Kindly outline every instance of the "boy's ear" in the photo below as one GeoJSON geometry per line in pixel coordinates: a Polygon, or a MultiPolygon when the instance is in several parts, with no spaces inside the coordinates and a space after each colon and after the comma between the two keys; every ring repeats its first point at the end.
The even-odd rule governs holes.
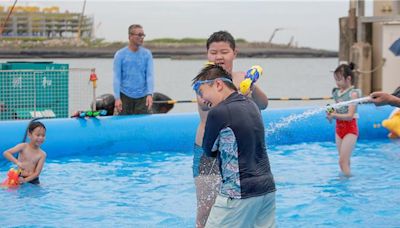
{"type": "Polygon", "coordinates": [[[236,48],[234,51],[234,56],[236,59],[238,52],[238,50],[236,48]]]}
{"type": "Polygon", "coordinates": [[[216,83],[217,86],[217,90],[220,91],[224,88],[225,84],[222,80],[216,80],[215,84],[216,82],[217,84],[216,83]]]}

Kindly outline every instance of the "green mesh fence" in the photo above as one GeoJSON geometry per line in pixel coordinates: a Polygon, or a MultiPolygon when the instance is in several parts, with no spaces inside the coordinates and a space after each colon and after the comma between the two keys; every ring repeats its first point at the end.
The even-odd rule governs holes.
{"type": "Polygon", "coordinates": [[[84,69],[76,70],[72,73],[73,77],[71,79],[71,73],[68,64],[55,64],[51,62],[42,62],[38,63],[24,62],[8,62],[0,65],[0,120],[25,119],[29,119],[37,117],[62,118],[70,116],[73,110],[77,109],[90,107],[91,97],[91,90],[90,85],[87,81],[90,73],[90,69],[84,69]]]}

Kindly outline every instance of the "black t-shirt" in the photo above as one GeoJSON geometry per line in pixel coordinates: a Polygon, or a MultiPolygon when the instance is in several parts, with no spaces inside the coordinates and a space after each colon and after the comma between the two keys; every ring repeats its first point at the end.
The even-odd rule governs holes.
{"type": "Polygon", "coordinates": [[[247,198],[262,195],[276,190],[274,180],[271,171],[268,156],[266,151],[264,127],[260,111],[254,102],[241,94],[234,92],[225,100],[215,107],[211,109],[208,115],[205,130],[203,142],[203,148],[207,156],[219,156],[222,181],[220,194],[232,198],[247,198]]]}

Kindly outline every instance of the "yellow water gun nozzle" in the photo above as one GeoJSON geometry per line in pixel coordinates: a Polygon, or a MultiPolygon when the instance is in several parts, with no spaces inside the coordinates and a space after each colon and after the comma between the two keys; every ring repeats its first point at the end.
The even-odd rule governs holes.
{"type": "Polygon", "coordinates": [[[249,92],[252,82],[252,80],[248,78],[244,80],[240,83],[240,84],[239,88],[241,93],[243,94],[247,94],[249,92]]]}

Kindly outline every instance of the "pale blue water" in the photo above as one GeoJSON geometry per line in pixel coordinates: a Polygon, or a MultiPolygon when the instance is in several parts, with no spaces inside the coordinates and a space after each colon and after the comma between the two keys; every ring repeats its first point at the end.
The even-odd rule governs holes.
{"type": "MultiPolygon", "coordinates": [[[[192,155],[183,153],[154,152],[143,154],[135,153],[98,156],[84,156],[60,158],[47,161],[42,174],[40,186],[25,185],[17,190],[0,190],[0,227],[26,226],[31,227],[43,226],[48,227],[194,227],[195,213],[195,193],[191,171],[192,155]]],[[[359,142],[352,158],[353,177],[345,178],[339,175],[336,149],[334,143],[311,143],[271,147],[268,149],[273,173],[277,184],[277,227],[400,227],[400,175],[400,151],[398,142],[382,141],[359,142]]],[[[0,177],[6,177],[6,167],[1,167],[0,177]]]]}

